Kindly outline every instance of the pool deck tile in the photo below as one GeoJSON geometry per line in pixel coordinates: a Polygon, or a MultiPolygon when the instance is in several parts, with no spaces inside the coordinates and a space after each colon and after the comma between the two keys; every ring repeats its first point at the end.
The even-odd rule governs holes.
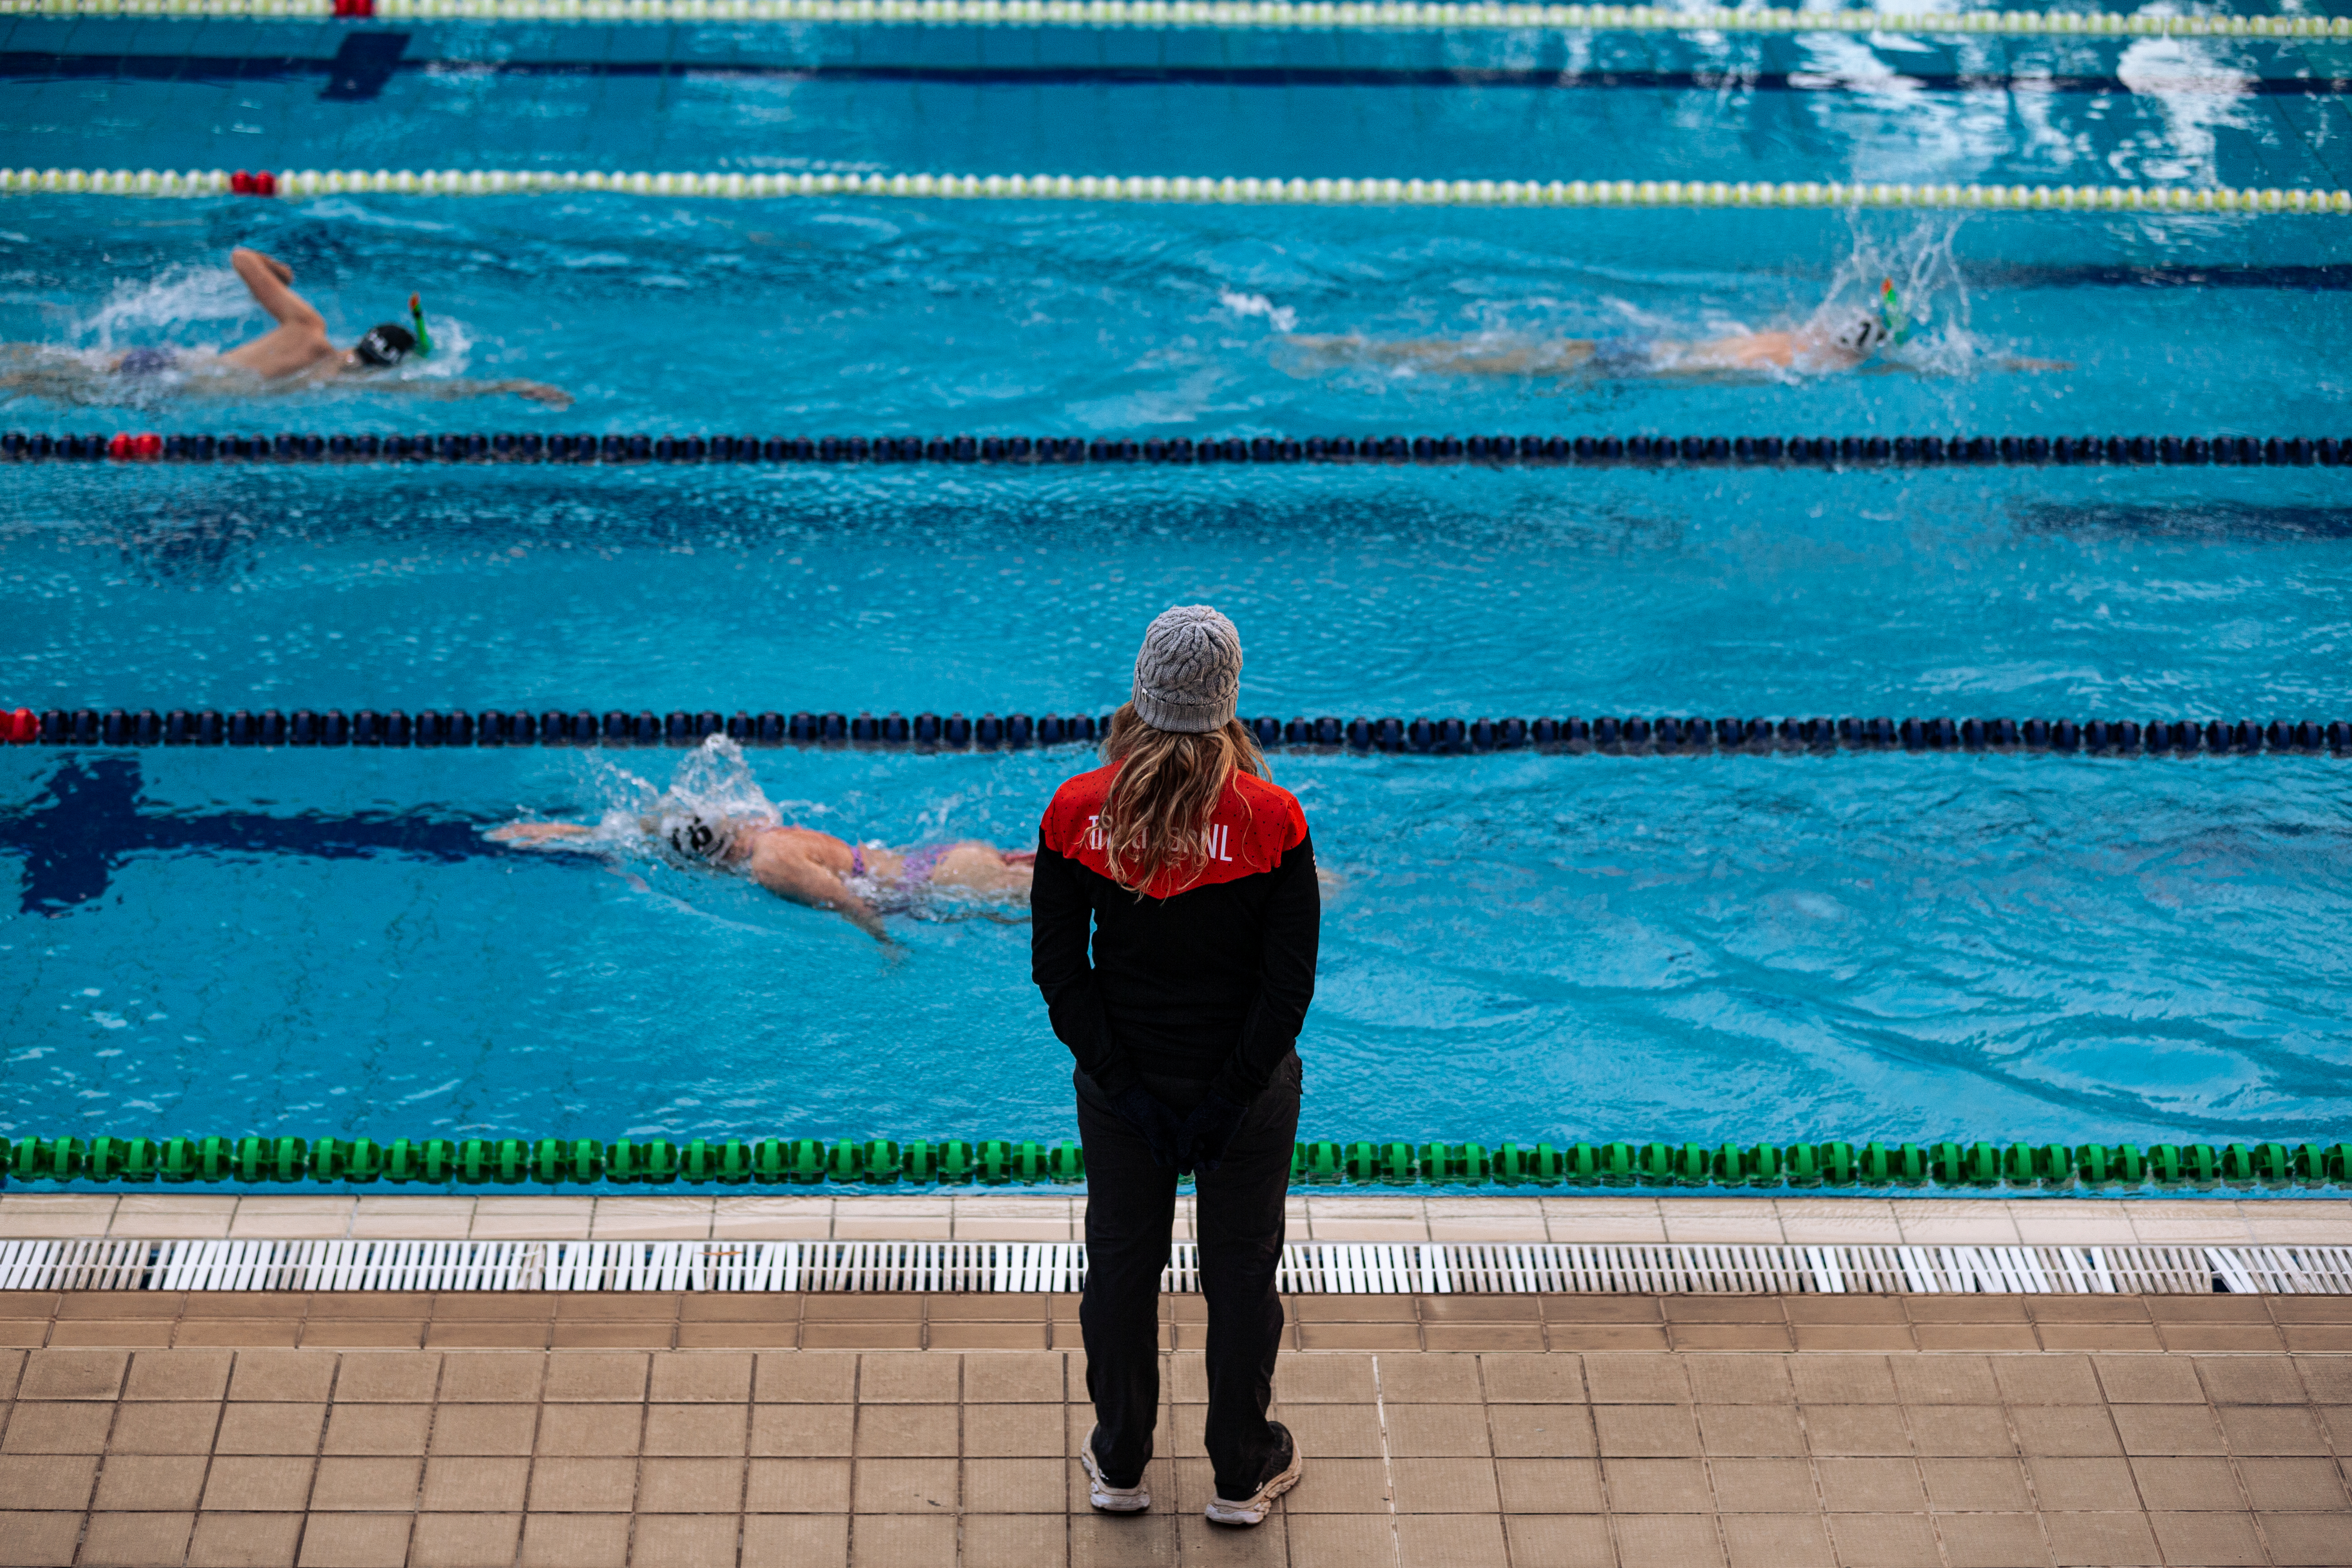
{"type": "Polygon", "coordinates": [[[352,1238],[425,1239],[466,1239],[469,1234],[477,1200],[469,1196],[400,1196],[370,1194],[361,1198],[352,1216],[350,1235],[352,1238]]]}
{"type": "Polygon", "coordinates": [[[1540,1207],[1519,1199],[1499,1205],[1471,1197],[1437,1197],[1425,1200],[1423,1206],[1430,1239],[1437,1242],[1542,1243],[1550,1239],[1540,1207]]]}
{"type": "Polygon", "coordinates": [[[2130,1205],[2118,1201],[2051,1199],[2012,1205],[2012,1215],[2021,1242],[2025,1245],[2130,1245],[2136,1241],[2128,1212],[2130,1205]]]}
{"type": "Polygon", "coordinates": [[[1815,1196],[1811,1197],[1780,1197],[1770,1200],[1779,1218],[1780,1234],[1788,1244],[1801,1246],[1883,1246],[1901,1244],[1903,1237],[1892,1200],[1862,1196],[1843,1197],[1815,1196]]]}
{"type": "Polygon", "coordinates": [[[2242,1212],[2252,1241],[2258,1244],[2311,1243],[2341,1245],[2352,1233],[2352,1202],[2350,1201],[2243,1204],[2237,1205],[2242,1212]]]}
{"type": "MultiPolygon", "coordinates": [[[[318,1195],[314,1196],[247,1196],[236,1199],[234,1217],[227,1233],[232,1239],[339,1239],[349,1236],[359,1199],[351,1196],[318,1195]]],[[[119,1230],[124,1226],[125,1215],[119,1210],[115,1220],[119,1230]]]]}
{"type": "Polygon", "coordinates": [[[711,1236],[717,1201],[714,1197],[657,1196],[600,1197],[596,1199],[590,1237],[597,1240],[675,1240],[709,1239],[711,1236]]]}
{"type": "Polygon", "coordinates": [[[1892,1199],[1892,1207],[1905,1244],[1916,1246],[2015,1246],[2021,1243],[2010,1204],[2000,1201],[1958,1198],[1892,1199]]]}
{"type": "Polygon", "coordinates": [[[2202,1244],[2240,1245],[2252,1239],[2241,1203],[2159,1200],[2137,1201],[2126,1205],[2136,1238],[2141,1245],[2202,1244]]]}
{"type": "Polygon", "coordinates": [[[1432,1240],[1426,1199],[1346,1195],[1309,1193],[1305,1200],[1311,1239],[1340,1239],[1363,1242],[1421,1243],[1432,1240]]]}
{"type": "Polygon", "coordinates": [[[982,1194],[957,1197],[954,1206],[953,1238],[957,1240],[1067,1242],[1083,1239],[1083,1226],[1076,1200],[1069,1197],[1037,1194],[982,1194]]]}
{"type": "Polygon", "coordinates": [[[892,1194],[869,1196],[836,1205],[832,1219],[832,1238],[846,1240],[934,1240],[950,1234],[955,1216],[955,1199],[945,1195],[917,1197],[892,1194]]]}
{"type": "MultiPolygon", "coordinates": [[[[1227,1568],[1694,1568],[2343,1563],[2351,1531],[2352,1353],[2282,1352],[2276,1328],[2352,1324],[2352,1297],[1319,1296],[1289,1300],[1293,1341],[1276,1368],[1276,1411],[1307,1446],[1307,1479],[1254,1532],[1209,1531],[1198,1517],[1211,1477],[1198,1451],[1206,1375],[1191,1348],[1166,1355],[1154,1510],[1138,1519],[1094,1515],[1071,1458],[1090,1426],[1068,1297],[378,1294],[151,1292],[141,1304],[208,1340],[207,1349],[153,1350],[150,1321],[116,1315],[127,1293],[0,1296],[0,1319],[77,1331],[29,1351],[0,1349],[0,1561],[52,1564],[660,1565],[978,1568],[1002,1563],[1227,1568]],[[568,1348],[415,1349],[417,1326],[458,1329],[510,1310],[568,1348]],[[2089,1355],[2052,1343],[2051,1331],[2151,1326],[2201,1346],[2089,1355]],[[1806,1327],[1843,1330],[1843,1340],[1801,1349],[1806,1327]]],[[[1197,1298],[1167,1298],[1163,1313],[1181,1348],[1202,1322],[1197,1298]]]]}
{"type": "Polygon", "coordinates": [[[1619,1244],[1664,1243],[1667,1238],[1658,1200],[1652,1198],[1602,1196],[1569,1198],[1547,1196],[1538,1199],[1550,1240],[1556,1243],[1619,1244]]]}
{"type": "Polygon", "coordinates": [[[14,1238],[89,1237],[106,1236],[119,1200],[116,1196],[96,1194],[0,1193],[0,1237],[14,1238]]]}
{"type": "Polygon", "coordinates": [[[108,1234],[119,1237],[160,1239],[193,1238],[212,1239],[229,1237],[241,1199],[236,1197],[201,1194],[135,1193],[112,1201],[108,1234]]]}
{"type": "Polygon", "coordinates": [[[485,1240],[586,1239],[591,1234],[595,1199],[551,1195],[528,1196],[486,1196],[476,1199],[468,1230],[469,1238],[485,1240]]]}
{"type": "Polygon", "coordinates": [[[1761,1205],[1744,1198],[1695,1198],[1660,1202],[1658,1210],[1669,1241],[1685,1244],[1733,1244],[1778,1243],[1782,1240],[1777,1206],[1769,1201],[1761,1205]]]}
{"type": "Polygon", "coordinates": [[[831,1237],[836,1200],[827,1196],[759,1194],[722,1197],[716,1200],[710,1231],[712,1238],[744,1240],[820,1240],[831,1237]]]}

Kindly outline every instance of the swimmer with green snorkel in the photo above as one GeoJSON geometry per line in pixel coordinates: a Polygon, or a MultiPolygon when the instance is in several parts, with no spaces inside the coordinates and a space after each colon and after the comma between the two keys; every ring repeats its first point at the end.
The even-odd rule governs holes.
{"type": "Polygon", "coordinates": [[[0,372],[0,389],[84,404],[133,401],[173,377],[182,384],[234,394],[255,377],[266,384],[311,384],[340,377],[369,376],[371,387],[442,398],[514,395],[562,410],[573,399],[560,388],[520,378],[488,382],[376,375],[432,352],[418,294],[409,296],[410,323],[379,322],[346,350],[333,343],[319,311],[292,289],[293,272],[287,264],[255,248],[238,247],[230,254],[232,266],[257,305],[275,318],[276,327],[250,342],[219,353],[165,346],[142,346],[99,359],[48,345],[16,342],[0,347],[0,354],[15,362],[0,372]]]}
{"type": "MultiPolygon", "coordinates": [[[[1910,323],[1892,279],[1886,279],[1873,304],[1851,315],[1814,321],[1793,330],[1737,332],[1692,342],[1648,333],[1614,338],[1528,341],[1495,337],[1379,342],[1354,335],[1286,337],[1285,343],[1304,353],[1298,374],[1361,363],[1465,375],[1726,380],[1822,374],[1866,369],[1892,372],[1916,368],[1888,353],[1910,336],[1910,323]]],[[[2067,369],[2065,362],[2003,358],[2000,368],[2024,371],[2067,369]]]]}

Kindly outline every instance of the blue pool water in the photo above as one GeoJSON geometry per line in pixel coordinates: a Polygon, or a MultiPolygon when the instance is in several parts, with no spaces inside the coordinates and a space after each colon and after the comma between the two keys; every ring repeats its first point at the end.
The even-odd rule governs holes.
{"type": "MultiPolygon", "coordinates": [[[[2323,719],[2347,716],[2352,518],[2336,469],[1773,471],[107,468],[40,467],[0,474],[0,705],[1106,710],[1151,613],[1208,599],[1241,624],[1252,714],[1824,713],[2323,719]]],[[[233,342],[256,327],[222,259],[239,242],[283,255],[341,334],[423,289],[445,352],[402,385],[262,393],[58,377],[1,395],[0,424],[25,429],[724,431],[822,434],[2347,433],[2341,220],[1255,209],[1110,205],[344,198],[299,204],[47,197],[0,202],[0,337],[79,353],[233,342]],[[1541,339],[1781,327],[1846,310],[1885,275],[1902,277],[1926,329],[1884,373],[1706,383],[1487,377],[1312,360],[1294,335],[1541,339]],[[572,407],[424,397],[455,376],[557,384],[572,407]]],[[[2352,1089],[2340,948],[2352,906],[2352,773],[2328,759],[1517,755],[1464,759],[1277,755],[1330,871],[1320,990],[1305,1040],[1310,1131],[1366,1138],[2340,1137],[2352,1089]]],[[[520,816],[625,808],[667,778],[676,752],[0,752],[1,1131],[1063,1136],[1067,1065],[1027,984],[1024,925],[897,920],[891,948],[729,879],[496,850],[478,831],[520,816]]],[[[0,125],[29,163],[890,168],[2345,183],[2339,96],[2148,87],[2150,70],[2288,77],[2310,61],[2217,45],[1979,45],[1934,69],[2116,78],[2116,90],[1855,86],[1864,67],[1927,70],[1895,43],[1778,41],[1774,69],[1840,65],[1829,88],[1328,86],[400,72],[366,102],[322,101],[317,76],[217,82],[33,71],[0,88],[0,125]]],[[[1027,840],[1054,783],[1087,763],[1071,750],[985,756],[755,750],[750,776],[786,814],[856,838],[1027,840]]],[[[1652,40],[1655,74],[1722,62],[1652,40]]]]}

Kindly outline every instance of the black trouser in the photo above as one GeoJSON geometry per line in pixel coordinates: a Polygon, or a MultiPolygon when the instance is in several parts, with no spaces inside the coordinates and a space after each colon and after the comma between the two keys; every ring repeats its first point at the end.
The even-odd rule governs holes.
{"type": "MultiPolygon", "coordinates": [[[[1286,1198],[1298,1116],[1301,1068],[1295,1054],[1285,1060],[1251,1106],[1217,1170],[1196,1177],[1196,1224],[1202,1288],[1208,1310],[1206,1448],[1213,1465],[1218,1495],[1237,1500],[1252,1495],[1281,1446],[1265,1419],[1285,1318],[1275,1282],[1285,1236],[1286,1198]]],[[[1135,1485],[1151,1457],[1159,1397],[1158,1295],[1160,1276],[1170,1258],[1178,1172],[1154,1163],[1143,1136],[1111,1109],[1083,1074],[1076,1076],[1078,1122],[1086,1158],[1087,1276],[1080,1312],[1089,1393],[1097,1415],[1097,1458],[1112,1485],[1135,1485]]],[[[1189,1110],[1207,1085],[1146,1077],[1147,1085],[1173,1109],[1189,1110]]]]}

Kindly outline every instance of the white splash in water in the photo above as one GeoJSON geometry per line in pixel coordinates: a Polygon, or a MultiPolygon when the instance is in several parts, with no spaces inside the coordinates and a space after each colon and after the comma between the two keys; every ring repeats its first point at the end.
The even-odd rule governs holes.
{"type": "Polygon", "coordinates": [[[760,787],[740,746],[723,734],[714,734],[680,761],[667,786],[656,785],[598,753],[593,764],[601,775],[599,792],[607,803],[593,836],[596,842],[619,849],[660,854],[672,830],[698,820],[712,826],[731,823],[764,827],[782,825],[781,812],[760,787]]]}
{"type": "Polygon", "coordinates": [[[144,343],[168,340],[184,328],[198,324],[230,323],[259,312],[244,283],[227,268],[181,266],[147,279],[118,280],[97,310],[69,324],[68,337],[80,348],[105,352],[125,343],[144,343]]]}
{"type": "Polygon", "coordinates": [[[1948,216],[1920,219],[1900,240],[1884,241],[1861,225],[1854,226],[1851,252],[1834,272],[1830,288],[1808,319],[1806,331],[1827,337],[1844,337],[1842,329],[1859,318],[1879,319],[1881,285],[1892,282],[1906,328],[1904,341],[1884,351],[1884,357],[1927,375],[1965,374],[1980,362],[1984,347],[1969,330],[1969,297],[1952,245],[1963,219],[1948,216]]]}
{"type": "Polygon", "coordinates": [[[1259,317],[1265,319],[1274,331],[1285,333],[1293,332],[1297,324],[1296,311],[1290,308],[1276,306],[1265,296],[1226,290],[1220,293],[1220,305],[1242,319],[1259,317]]]}

